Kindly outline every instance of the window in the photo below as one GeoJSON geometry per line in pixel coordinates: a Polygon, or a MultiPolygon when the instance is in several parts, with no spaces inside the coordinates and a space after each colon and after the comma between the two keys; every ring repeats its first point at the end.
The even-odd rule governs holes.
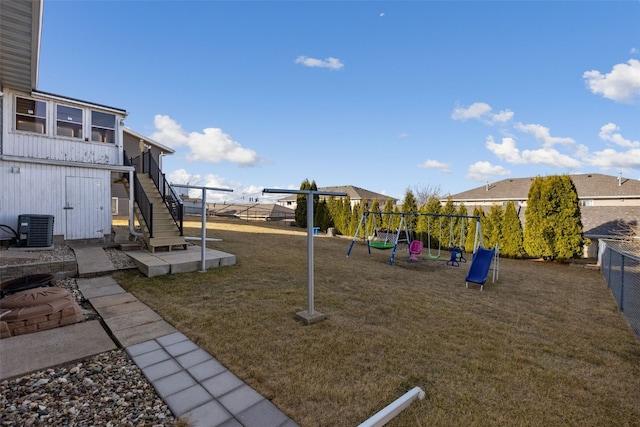
{"type": "Polygon", "coordinates": [[[592,199],[581,199],[580,202],[580,206],[594,206],[594,200],[592,199]]]}
{"type": "Polygon", "coordinates": [[[17,97],[16,100],[16,130],[32,132],[42,134],[46,134],[46,102],[17,97]]]}
{"type": "Polygon", "coordinates": [[[56,135],[75,138],[83,138],[83,113],[82,109],[65,106],[61,105],[57,105],[56,118],[56,135]]]}
{"type": "Polygon", "coordinates": [[[115,143],[115,127],[116,119],[115,115],[96,111],[91,111],[91,141],[110,143],[115,143]]]}

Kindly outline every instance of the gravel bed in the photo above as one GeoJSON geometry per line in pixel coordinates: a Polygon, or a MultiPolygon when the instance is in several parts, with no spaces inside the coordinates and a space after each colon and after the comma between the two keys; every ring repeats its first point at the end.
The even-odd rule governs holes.
{"type": "Polygon", "coordinates": [[[52,262],[59,261],[72,261],[76,259],[73,250],[67,246],[57,246],[50,250],[16,251],[10,251],[6,248],[0,246],[0,266],[9,265],[14,265],[34,263],[52,262]]]}
{"type": "Polygon", "coordinates": [[[54,368],[38,371],[22,377],[0,382],[0,425],[5,426],[175,426],[179,423],[173,416],[167,406],[158,396],[139,368],[133,363],[122,348],[103,353],[83,361],[70,363],[54,368]]]}
{"type": "MultiPolygon", "coordinates": [[[[121,348],[82,360],[39,371],[20,377],[0,382],[0,426],[186,426],[185,422],[176,419],[137,366],[121,348]]],[[[86,321],[101,318],[78,289],[75,277],[55,280],[55,285],[69,290],[80,306],[86,321]]],[[[119,268],[135,267],[129,257],[118,249],[105,249],[113,263],[119,268]]],[[[68,254],[66,250],[56,252],[57,256],[68,254]]]]}

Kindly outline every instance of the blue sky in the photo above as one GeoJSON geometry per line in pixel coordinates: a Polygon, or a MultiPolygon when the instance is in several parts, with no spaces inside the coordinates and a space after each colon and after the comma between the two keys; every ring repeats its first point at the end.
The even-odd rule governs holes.
{"type": "Polygon", "coordinates": [[[315,180],[318,186],[354,185],[402,199],[407,188],[438,189],[445,196],[507,178],[569,173],[603,173],[640,180],[640,1],[447,1],[75,1],[45,0],[38,89],[128,110],[126,126],[177,150],[164,160],[164,170],[173,182],[234,189],[234,193],[212,193],[207,200],[241,201],[243,197],[261,197],[261,188],[298,188],[304,179],[315,180]]]}

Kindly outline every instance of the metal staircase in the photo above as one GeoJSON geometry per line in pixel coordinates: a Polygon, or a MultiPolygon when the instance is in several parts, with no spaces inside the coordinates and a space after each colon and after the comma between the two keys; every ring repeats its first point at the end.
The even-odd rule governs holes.
{"type": "MultiPolygon", "coordinates": [[[[180,199],[166,181],[165,175],[161,172],[149,151],[148,151],[135,158],[128,158],[125,152],[125,164],[135,166],[134,181],[134,194],[135,202],[134,211],[137,219],[142,226],[142,232],[148,247],[152,253],[159,248],[166,248],[170,251],[175,247],[187,248],[187,244],[183,234],[183,206],[180,199]]],[[[125,180],[125,187],[132,185],[125,180]]]]}

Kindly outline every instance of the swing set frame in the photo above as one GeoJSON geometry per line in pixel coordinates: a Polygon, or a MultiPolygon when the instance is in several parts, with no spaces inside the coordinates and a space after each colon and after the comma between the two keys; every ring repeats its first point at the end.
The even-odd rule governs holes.
{"type": "Polygon", "coordinates": [[[349,257],[361,230],[364,230],[368,254],[371,255],[371,248],[378,249],[392,249],[389,265],[393,265],[398,247],[399,243],[406,243],[408,251],[413,237],[413,230],[408,230],[407,217],[427,217],[428,226],[427,230],[428,248],[428,256],[433,259],[439,259],[441,251],[442,231],[442,222],[443,218],[449,218],[451,222],[451,228],[454,219],[470,220],[475,218],[476,224],[473,249],[474,254],[480,244],[482,238],[480,216],[449,214],[441,214],[417,212],[396,212],[374,211],[364,211],[361,217],[347,252],[346,256],[349,257]],[[372,240],[377,232],[375,220],[378,217],[382,218],[383,215],[400,216],[400,220],[394,236],[393,246],[388,239],[390,231],[388,230],[384,242],[372,240]],[[430,222],[431,218],[438,218],[440,225],[440,233],[438,255],[432,255],[431,250],[431,237],[430,222]],[[375,230],[367,230],[368,221],[369,215],[373,215],[373,220],[370,225],[375,230]],[[400,239],[402,232],[404,232],[405,238],[400,239]]]}

